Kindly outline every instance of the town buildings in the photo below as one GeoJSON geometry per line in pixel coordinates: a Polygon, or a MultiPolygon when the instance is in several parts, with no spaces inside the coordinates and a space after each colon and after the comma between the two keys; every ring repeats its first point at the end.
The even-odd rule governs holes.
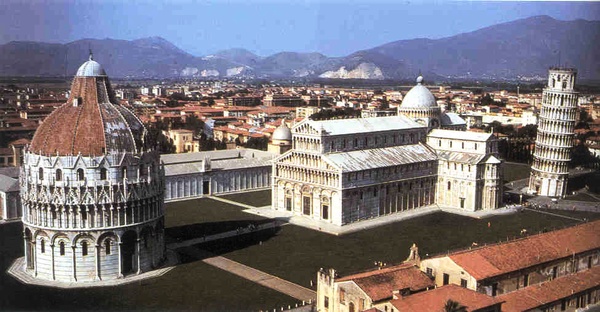
{"type": "Polygon", "coordinates": [[[114,94],[105,72],[101,65],[93,60],[90,53],[90,59],[79,68],[72,84],[69,100],[52,113],[37,130],[31,144],[25,153],[20,178],[24,233],[25,271],[36,279],[75,283],[115,279],[152,270],[161,264],[165,256],[164,233],[164,170],[157,151],[153,149],[154,142],[148,142],[145,128],[137,117],[127,109],[115,103],[114,94]]]}
{"type": "Polygon", "coordinates": [[[537,234],[502,243],[472,248],[424,259],[420,258],[417,248],[414,244],[406,261],[398,265],[381,267],[375,270],[339,277],[335,270],[322,270],[317,273],[317,310],[322,311],[360,311],[364,309],[374,308],[378,311],[438,311],[450,299],[456,301],[471,311],[571,311],[600,302],[600,238],[597,234],[600,229],[600,221],[595,221],[560,230],[537,234]]]}

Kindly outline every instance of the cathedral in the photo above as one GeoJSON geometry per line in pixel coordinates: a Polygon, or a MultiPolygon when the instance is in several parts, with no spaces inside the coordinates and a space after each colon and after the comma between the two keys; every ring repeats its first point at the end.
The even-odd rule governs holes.
{"type": "Polygon", "coordinates": [[[420,75],[416,84],[406,95],[396,116],[316,121],[305,119],[289,129],[290,135],[281,135],[290,138],[291,149],[274,160],[272,176],[272,209],[340,226],[363,220],[435,205],[444,208],[453,208],[472,211],[497,209],[501,206],[502,182],[502,161],[498,159],[497,139],[490,133],[465,132],[466,122],[456,114],[442,112],[433,95],[423,84],[423,79],[420,75]]]}
{"type": "Polygon", "coordinates": [[[73,81],[68,101],[47,117],[37,130],[24,156],[20,177],[24,232],[25,272],[38,279],[65,282],[90,282],[114,279],[145,272],[160,266],[165,256],[164,233],[164,170],[160,162],[159,154],[148,141],[146,129],[134,114],[117,103],[106,73],[100,64],[94,61],[91,52],[89,60],[80,66],[73,81]]]}

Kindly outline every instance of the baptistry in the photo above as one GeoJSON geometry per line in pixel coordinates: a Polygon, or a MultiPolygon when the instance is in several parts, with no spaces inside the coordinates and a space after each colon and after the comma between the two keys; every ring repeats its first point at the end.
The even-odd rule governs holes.
{"type": "Polygon", "coordinates": [[[571,159],[571,150],[573,146],[574,129],[577,118],[578,93],[574,89],[577,72],[574,68],[550,68],[547,86],[543,91],[541,111],[539,117],[537,135],[529,184],[529,192],[542,196],[561,197],[566,194],[568,177],[568,166],[571,159]]]}
{"type": "Polygon", "coordinates": [[[68,101],[47,117],[38,129],[24,156],[20,179],[23,210],[25,272],[37,279],[67,282],[90,282],[113,279],[142,273],[158,267],[165,257],[163,196],[164,172],[158,153],[147,139],[146,129],[135,115],[116,101],[107,76],[101,65],[94,61],[91,52],[89,60],[80,66],[73,81],[68,101]]]}

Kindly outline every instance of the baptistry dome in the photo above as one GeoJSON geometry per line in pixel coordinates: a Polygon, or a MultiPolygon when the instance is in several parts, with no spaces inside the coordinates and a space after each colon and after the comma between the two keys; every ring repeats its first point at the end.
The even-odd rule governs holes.
{"type": "Polygon", "coordinates": [[[423,85],[423,77],[419,76],[416,81],[417,85],[412,88],[405,96],[401,104],[401,108],[412,108],[421,109],[434,107],[438,106],[435,98],[428,88],[423,85]]]}
{"type": "Polygon", "coordinates": [[[100,155],[112,152],[123,152],[138,153],[142,151],[146,131],[140,120],[131,112],[123,106],[118,105],[105,72],[101,65],[94,61],[90,55],[90,60],[81,65],[73,81],[68,101],[50,114],[38,128],[31,143],[29,150],[40,155],[51,155],[60,156],[81,154],[85,156],[100,155]]]}

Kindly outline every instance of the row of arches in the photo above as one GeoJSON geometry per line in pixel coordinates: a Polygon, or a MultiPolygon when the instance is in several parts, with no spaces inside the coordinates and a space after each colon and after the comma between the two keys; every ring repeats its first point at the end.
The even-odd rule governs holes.
{"type": "Polygon", "coordinates": [[[542,131],[538,131],[536,142],[536,146],[541,144],[544,145],[555,147],[571,148],[573,145],[573,134],[553,133],[549,133],[542,131]]]}
{"type": "Polygon", "coordinates": [[[538,130],[545,132],[564,134],[574,133],[575,122],[562,119],[556,120],[557,119],[549,120],[540,119],[539,126],[538,130]]]}
{"type": "Polygon", "coordinates": [[[532,165],[532,169],[545,172],[556,173],[568,174],[568,161],[557,161],[545,159],[541,159],[534,155],[534,159],[532,165]]]}
{"type": "MultiPolygon", "coordinates": [[[[64,170],[60,168],[52,170],[39,167],[37,171],[37,179],[40,181],[48,180],[54,182],[74,180],[75,181],[84,181],[88,176],[92,180],[100,180],[104,181],[109,179],[109,170],[103,167],[91,173],[83,168],[76,168],[71,174],[67,174],[64,170]]],[[[154,176],[158,174],[155,164],[152,163],[148,164],[140,164],[135,172],[137,174],[133,177],[129,175],[127,167],[120,167],[120,173],[115,178],[113,174],[113,180],[136,178],[139,180],[154,176]]]]}
{"type": "Polygon", "coordinates": [[[541,120],[547,119],[550,120],[577,121],[577,110],[572,108],[556,107],[542,107],[542,109],[539,116],[541,120]]]}
{"type": "Polygon", "coordinates": [[[24,221],[30,225],[34,225],[53,228],[78,229],[95,229],[130,225],[149,221],[160,217],[164,214],[162,200],[162,195],[157,195],[150,197],[131,201],[124,203],[67,205],[27,200],[23,202],[24,221]]]}
{"type": "Polygon", "coordinates": [[[137,274],[151,270],[160,265],[164,255],[164,225],[161,219],[154,226],[150,225],[121,232],[114,231],[76,234],[70,233],[49,231],[26,227],[24,231],[25,255],[27,272],[38,278],[70,282],[77,281],[88,281],[118,278],[130,274],[137,274]]]}
{"type": "Polygon", "coordinates": [[[558,148],[551,146],[538,144],[535,150],[534,155],[539,158],[543,158],[548,160],[563,161],[569,161],[571,157],[571,152],[569,148],[558,148]]]}

